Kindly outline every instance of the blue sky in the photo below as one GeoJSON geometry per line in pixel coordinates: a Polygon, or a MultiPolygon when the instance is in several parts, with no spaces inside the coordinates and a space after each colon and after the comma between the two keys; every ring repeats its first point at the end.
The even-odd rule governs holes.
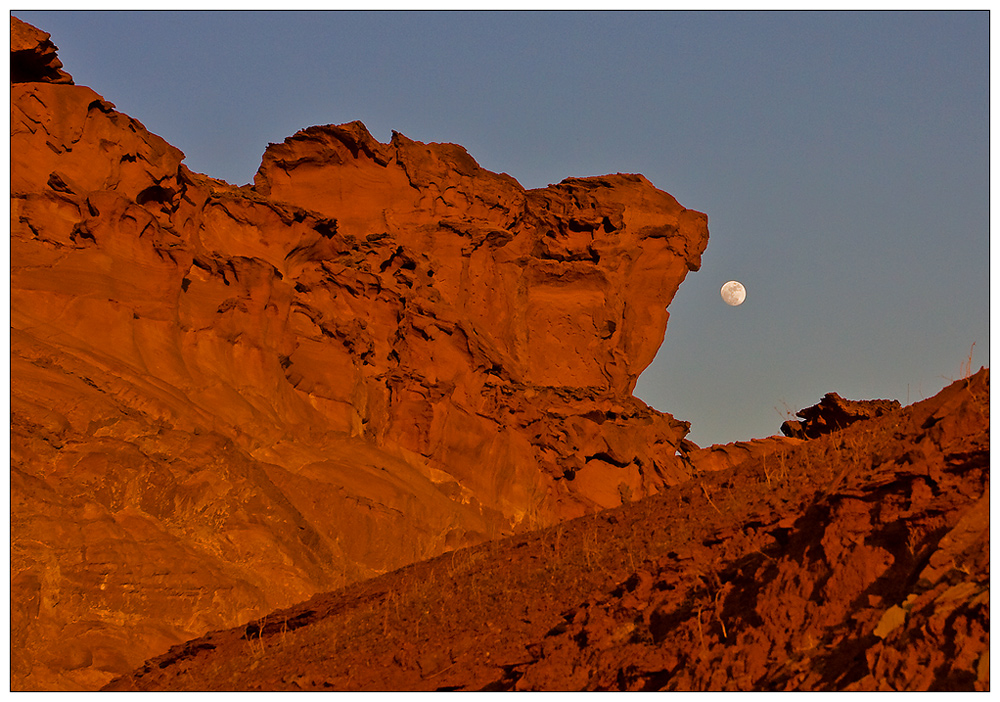
{"type": "Polygon", "coordinates": [[[362,120],[381,142],[396,130],[415,140],[461,143],[486,169],[509,173],[530,189],[573,176],[638,171],[687,207],[708,213],[711,238],[700,271],[688,276],[670,307],[671,318],[660,354],[638,382],[637,395],[653,406],[692,423],[691,439],[702,445],[773,435],[789,412],[815,403],[827,391],[853,398],[923,399],[959,376],[973,344],[972,369],[989,364],[989,22],[988,13],[673,13],[465,13],[53,12],[27,11],[13,14],[51,33],[67,71],[186,153],[189,168],[239,184],[251,182],[265,147],[309,125],[362,120]],[[730,278],[745,283],[748,301],[733,309],[722,302],[718,289],[730,278]]]}

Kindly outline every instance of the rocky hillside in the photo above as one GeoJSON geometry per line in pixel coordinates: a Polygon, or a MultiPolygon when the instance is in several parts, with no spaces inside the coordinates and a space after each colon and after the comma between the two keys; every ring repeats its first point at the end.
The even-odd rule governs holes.
{"type": "Polygon", "coordinates": [[[378,143],[360,123],[312,127],[267,148],[253,185],[238,187],[188,170],[182,153],[63,70],[48,34],[11,17],[11,684],[14,689],[95,689],[174,644],[447,551],[621,505],[686,481],[695,473],[685,424],[634,399],[631,389],[662,343],[670,300],[707,245],[706,220],[636,174],[570,179],[544,189],[525,191],[512,177],[487,171],[455,144],[421,144],[396,133],[389,144],[378,143]]]}
{"type": "Polygon", "coordinates": [[[989,373],[983,370],[908,408],[891,408],[805,441],[776,444],[731,468],[707,473],[641,501],[537,531],[462,549],[174,647],[108,687],[124,690],[989,690],[989,373]]]}

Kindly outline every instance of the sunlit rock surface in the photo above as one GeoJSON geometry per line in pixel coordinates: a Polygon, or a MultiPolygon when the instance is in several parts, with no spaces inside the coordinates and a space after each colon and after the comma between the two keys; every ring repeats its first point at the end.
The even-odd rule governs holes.
{"type": "Polygon", "coordinates": [[[528,192],[509,176],[484,171],[460,146],[414,142],[396,133],[390,144],[377,143],[360,123],[309,128],[267,149],[253,186],[238,187],[189,171],[180,152],[63,71],[47,34],[12,18],[11,155],[11,508],[12,688],[17,689],[93,689],[176,643],[446,550],[636,500],[689,477],[687,424],[647,407],[630,393],[664,338],[668,304],[687,272],[698,268],[707,240],[706,220],[636,174],[574,179],[528,192]]]}

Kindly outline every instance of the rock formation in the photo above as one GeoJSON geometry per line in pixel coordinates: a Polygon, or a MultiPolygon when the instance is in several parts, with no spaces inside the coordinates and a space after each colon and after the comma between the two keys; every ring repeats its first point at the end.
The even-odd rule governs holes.
{"type": "Polygon", "coordinates": [[[781,425],[781,431],[786,436],[794,438],[815,438],[844,428],[854,423],[865,419],[877,417],[899,409],[901,405],[898,400],[846,400],[836,393],[827,393],[816,405],[800,410],[796,414],[802,421],[788,420],[781,425]]]}
{"type": "Polygon", "coordinates": [[[71,76],[62,69],[62,64],[57,55],[55,46],[50,40],[50,35],[11,16],[11,83],[43,81],[47,82],[73,84],[71,76]]]}
{"type": "Polygon", "coordinates": [[[418,143],[398,134],[382,145],[359,123],[312,127],[267,148],[253,186],[238,187],[188,170],[178,150],[64,72],[47,34],[11,17],[11,505],[12,688],[18,689],[93,689],[177,642],[451,549],[638,499],[689,478],[687,425],[632,398],[632,388],[664,338],[668,303],[688,271],[697,270],[707,239],[706,216],[686,209],[637,174],[574,179],[527,192],[512,177],[483,170],[460,146],[418,143]]]}

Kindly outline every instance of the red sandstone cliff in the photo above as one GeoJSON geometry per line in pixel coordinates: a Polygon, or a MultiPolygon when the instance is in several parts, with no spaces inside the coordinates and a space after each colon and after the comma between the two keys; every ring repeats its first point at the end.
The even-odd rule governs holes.
{"type": "Polygon", "coordinates": [[[64,72],[47,34],[11,18],[11,512],[12,688],[17,689],[93,689],[173,644],[443,551],[639,499],[689,478],[687,425],[634,400],[630,391],[663,340],[669,301],[688,271],[696,270],[707,241],[706,220],[635,174],[573,179],[527,192],[513,178],[483,170],[460,146],[414,142],[396,133],[390,144],[377,143],[360,123],[309,128],[267,149],[253,186],[238,187],[187,170],[181,152],[64,72]]]}

